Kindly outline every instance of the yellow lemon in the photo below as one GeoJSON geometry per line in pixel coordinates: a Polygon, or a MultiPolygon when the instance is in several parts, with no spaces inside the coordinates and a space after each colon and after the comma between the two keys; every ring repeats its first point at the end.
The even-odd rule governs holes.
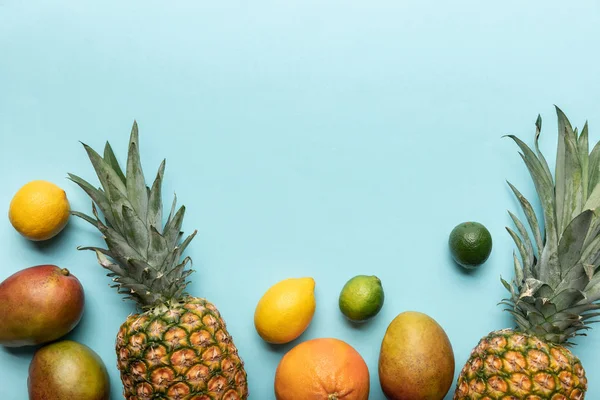
{"type": "Polygon", "coordinates": [[[260,299],[255,310],[254,320],[255,328],[264,341],[274,344],[281,344],[290,342],[300,336],[307,328],[312,320],[316,306],[316,302],[314,293],[315,285],[314,279],[309,277],[291,278],[280,281],[269,288],[260,299]]]}
{"type": "Polygon", "coordinates": [[[53,183],[42,180],[35,180],[26,184],[17,191],[12,200],[9,207],[9,219],[14,228],[23,236],[33,241],[47,240],[57,235],[67,224],[70,214],[70,206],[65,191],[53,183]]]}

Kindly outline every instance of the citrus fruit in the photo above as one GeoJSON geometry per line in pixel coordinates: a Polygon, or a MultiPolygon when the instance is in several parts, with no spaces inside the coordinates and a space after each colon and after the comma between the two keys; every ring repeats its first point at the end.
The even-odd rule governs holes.
{"type": "Polygon", "coordinates": [[[346,282],[339,295],[339,307],[342,313],[350,320],[354,322],[364,322],[369,320],[379,313],[383,306],[384,302],[384,292],[381,281],[377,276],[357,275],[346,282]]]}
{"type": "Polygon", "coordinates": [[[254,318],[255,328],[262,339],[269,343],[276,344],[288,343],[297,338],[306,330],[312,320],[316,307],[316,302],[314,293],[315,285],[314,279],[309,277],[291,278],[280,281],[269,288],[263,295],[256,306],[254,318]]]}
{"type": "Polygon", "coordinates": [[[276,370],[274,384],[276,400],[367,400],[369,396],[370,384],[369,370],[363,358],[354,348],[344,341],[333,338],[318,338],[302,342],[294,347],[283,356],[276,370]]]}
{"type": "Polygon", "coordinates": [[[453,259],[460,265],[468,269],[476,268],[487,260],[492,250],[492,238],[490,233],[486,227],[480,223],[476,222],[465,222],[456,226],[451,232],[449,236],[449,246],[453,259]]]}
{"type": "Polygon", "coordinates": [[[11,201],[9,208],[9,219],[14,228],[23,236],[28,239],[34,241],[40,241],[49,239],[55,236],[64,229],[67,223],[70,215],[70,206],[65,191],[56,185],[50,182],[42,180],[34,180],[21,187],[16,193],[11,201]]]}

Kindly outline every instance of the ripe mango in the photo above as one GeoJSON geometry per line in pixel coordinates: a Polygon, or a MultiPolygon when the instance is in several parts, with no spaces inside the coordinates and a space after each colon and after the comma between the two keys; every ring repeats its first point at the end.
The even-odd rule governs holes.
{"type": "Polygon", "coordinates": [[[378,367],[381,387],[387,399],[394,400],[442,400],[449,391],[454,377],[455,367],[455,359],[451,343],[443,328],[432,318],[424,313],[410,311],[399,314],[390,324],[387,329],[381,344],[378,367]]]}
{"type": "Polygon", "coordinates": [[[97,353],[84,344],[69,340],[63,340],[46,345],[37,350],[30,363],[27,383],[28,387],[29,400],[110,400],[110,380],[104,363],[97,353]]]}
{"type": "Polygon", "coordinates": [[[79,280],[66,269],[53,265],[38,265],[21,270],[10,276],[0,283],[0,344],[9,347],[18,347],[42,344],[58,339],[70,332],[79,322],[82,318],[85,300],[84,290],[79,280]]]}

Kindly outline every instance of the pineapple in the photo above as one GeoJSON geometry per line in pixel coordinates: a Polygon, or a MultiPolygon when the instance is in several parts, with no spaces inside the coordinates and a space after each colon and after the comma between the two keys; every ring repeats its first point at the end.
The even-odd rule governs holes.
{"type": "Polygon", "coordinates": [[[521,155],[533,181],[542,206],[544,221],[544,235],[529,201],[509,182],[510,187],[521,206],[531,231],[531,237],[525,226],[512,212],[508,211],[518,233],[507,227],[520,255],[513,253],[514,277],[510,283],[502,279],[503,284],[511,296],[499,302],[514,316],[516,327],[493,332],[481,339],[459,374],[453,400],[477,399],[482,400],[501,399],[505,400],[584,399],[588,383],[582,363],[571,351],[574,336],[584,336],[593,318],[599,315],[600,283],[600,218],[598,214],[600,203],[600,142],[588,153],[588,128],[587,121],[581,132],[573,128],[565,114],[557,107],[559,135],[554,179],[538,145],[541,128],[541,116],[536,120],[535,152],[514,135],[509,135],[522,151],[521,155]]]}
{"type": "Polygon", "coordinates": [[[140,160],[137,123],[134,122],[130,137],[126,169],[124,174],[109,143],[105,145],[103,157],[83,143],[102,187],[98,189],[76,175],[69,174],[69,178],[91,196],[93,217],[76,211],[72,213],[89,222],[101,232],[107,248],[83,247],[78,249],[94,251],[101,266],[107,269],[117,291],[136,303],[138,309],[121,325],[116,338],[117,364],[124,389],[123,394],[127,400],[169,399],[178,400],[238,400],[248,398],[247,376],[243,362],[217,308],[205,299],[193,297],[185,291],[192,270],[186,268],[191,258],[180,259],[196,232],[183,239],[181,228],[185,210],[183,205],[176,211],[176,195],[171,210],[163,228],[161,188],[165,166],[163,159],[151,188],[146,186],[140,160]],[[99,217],[98,208],[104,218],[99,217]]]}

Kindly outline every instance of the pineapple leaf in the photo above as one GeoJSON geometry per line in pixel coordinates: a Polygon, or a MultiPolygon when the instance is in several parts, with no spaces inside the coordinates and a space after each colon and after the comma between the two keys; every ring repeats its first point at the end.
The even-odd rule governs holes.
{"type": "Polygon", "coordinates": [[[126,238],[130,245],[138,250],[142,257],[146,258],[149,245],[149,235],[146,226],[133,209],[123,204],[122,209],[122,213],[124,220],[124,229],[126,238]]]}
{"type": "Polygon", "coordinates": [[[522,261],[526,268],[532,265],[533,257],[529,250],[523,243],[519,236],[510,228],[507,227],[505,228],[513,239],[518,249],[521,256],[522,261]]]}
{"type": "Polygon", "coordinates": [[[127,197],[120,193],[117,188],[112,181],[107,182],[110,204],[115,222],[114,229],[124,236],[125,236],[124,217],[122,213],[124,205],[125,206],[133,210],[133,207],[127,197]]]}
{"type": "Polygon", "coordinates": [[[582,253],[583,244],[590,226],[591,220],[594,213],[590,210],[586,210],[580,214],[567,225],[560,240],[558,248],[559,257],[559,261],[561,268],[561,278],[578,262],[582,253]]]}
{"type": "MultiPolygon", "coordinates": [[[[600,141],[594,147],[591,152],[589,156],[588,175],[589,173],[588,186],[588,193],[592,193],[600,181],[600,141]]],[[[588,131],[587,130],[587,121],[584,130],[588,131]]]]}
{"type": "Polygon", "coordinates": [[[165,227],[164,233],[164,237],[167,244],[170,248],[175,247],[180,236],[181,228],[185,212],[185,206],[181,206],[177,212],[174,216],[165,227]]]}
{"type": "Polygon", "coordinates": [[[179,258],[183,253],[191,241],[195,236],[197,234],[197,230],[196,230],[186,238],[177,248],[178,252],[177,253],[177,258],[179,258]]]}
{"type": "Polygon", "coordinates": [[[596,236],[596,238],[582,251],[580,259],[582,264],[588,264],[597,265],[600,257],[600,236],[596,236]]]}
{"type": "MultiPolygon", "coordinates": [[[[515,252],[513,250],[514,269],[515,275],[515,279],[518,284],[518,288],[519,287],[523,284],[525,276],[524,275],[524,271],[522,266],[515,252]]],[[[530,278],[530,275],[526,277],[530,278]]]]}
{"type": "Polygon", "coordinates": [[[541,166],[545,176],[548,181],[551,182],[553,181],[549,166],[545,158],[539,148],[539,138],[541,134],[542,122],[541,114],[540,116],[539,113],[535,124],[536,126],[535,138],[534,143],[537,155],[540,161],[541,166]]]}
{"type": "Polygon", "coordinates": [[[538,253],[538,255],[542,252],[543,246],[542,237],[539,224],[535,213],[529,201],[508,181],[508,184],[515,195],[519,201],[525,214],[534,237],[538,253]]]}
{"type": "Polygon", "coordinates": [[[73,215],[78,217],[88,222],[94,226],[95,227],[97,227],[98,221],[95,219],[83,213],[76,211],[71,211],[70,213],[73,215]]]}
{"type": "Polygon", "coordinates": [[[148,203],[147,226],[154,226],[160,234],[162,231],[162,183],[165,167],[165,159],[161,163],[151,189],[148,203]]]}
{"type": "Polygon", "coordinates": [[[588,195],[589,175],[589,138],[587,120],[578,139],[577,144],[579,156],[579,159],[581,163],[582,180],[583,200],[587,199],[588,195]]]}
{"type": "Polygon", "coordinates": [[[124,184],[126,183],[126,179],[124,175],[117,159],[109,142],[107,141],[105,145],[104,152],[104,159],[113,169],[117,175],[124,184]]]}
{"type": "MultiPolygon", "coordinates": [[[[522,244],[524,247],[527,259],[523,259],[523,263],[525,263],[528,268],[532,267],[534,263],[534,253],[532,244],[526,229],[522,223],[512,212],[508,211],[509,214],[520,234],[522,239],[522,244]]],[[[508,231],[513,236],[515,232],[508,231]]]]}
{"type": "Polygon", "coordinates": [[[177,201],[177,197],[175,193],[173,199],[173,200],[170,212],[167,219],[165,226],[168,225],[171,221],[174,215],[176,207],[177,201]]]}
{"type": "Polygon", "coordinates": [[[164,261],[169,253],[169,247],[164,237],[152,226],[150,226],[150,238],[147,257],[148,263],[154,267],[154,268],[159,269],[158,265],[159,266],[163,265],[164,261]]]}
{"type": "Polygon", "coordinates": [[[123,197],[126,193],[126,188],[124,183],[120,179],[115,171],[111,167],[96,151],[86,144],[82,143],[95,170],[99,180],[104,190],[108,195],[108,200],[112,201],[109,190],[109,182],[113,182],[113,184],[123,197]]]}
{"type": "Polygon", "coordinates": [[[580,291],[575,289],[566,289],[559,292],[551,299],[551,303],[555,305],[557,310],[561,311],[569,308],[573,304],[575,304],[585,298],[585,294],[580,291]]]}
{"type": "Polygon", "coordinates": [[[564,194],[562,208],[562,215],[559,211],[558,206],[560,198],[557,195],[557,215],[559,238],[560,238],[570,221],[581,212],[584,204],[582,182],[582,170],[578,155],[577,145],[570,135],[564,135],[565,144],[564,171],[565,175],[563,184],[564,188],[564,194]]]}
{"type": "Polygon", "coordinates": [[[546,282],[552,287],[556,286],[560,280],[560,267],[557,254],[558,248],[558,238],[556,228],[556,224],[553,194],[552,182],[548,180],[541,164],[530,149],[519,139],[510,135],[524,152],[524,154],[520,153],[521,157],[526,165],[534,182],[535,187],[541,202],[544,213],[546,240],[545,245],[540,256],[540,263],[546,267],[540,270],[539,278],[546,282]]]}
{"type": "Polygon", "coordinates": [[[564,209],[568,207],[565,200],[566,196],[568,196],[567,182],[569,169],[566,165],[567,163],[567,151],[566,146],[569,138],[573,138],[574,134],[570,123],[567,117],[559,108],[555,106],[558,119],[558,144],[556,156],[555,174],[556,190],[556,205],[557,225],[559,236],[562,231],[565,212],[564,209]]]}
{"type": "Polygon", "coordinates": [[[600,274],[596,274],[590,281],[584,290],[585,295],[588,302],[594,302],[600,300],[600,274]]]}
{"type": "Polygon", "coordinates": [[[138,148],[139,144],[137,123],[134,121],[133,127],[131,133],[127,161],[126,186],[127,196],[132,204],[134,209],[139,217],[145,221],[147,217],[148,199],[147,191],[138,148]]]}
{"type": "Polygon", "coordinates": [[[88,182],[77,176],[69,173],[67,178],[75,183],[88,194],[92,201],[96,203],[100,209],[104,216],[106,220],[113,224],[114,220],[109,202],[104,192],[95,188],[90,184],[88,182]]]}
{"type": "Polygon", "coordinates": [[[102,252],[98,250],[95,250],[99,264],[106,269],[110,270],[113,273],[119,275],[124,275],[125,271],[117,264],[110,261],[108,257],[102,252]]]}

